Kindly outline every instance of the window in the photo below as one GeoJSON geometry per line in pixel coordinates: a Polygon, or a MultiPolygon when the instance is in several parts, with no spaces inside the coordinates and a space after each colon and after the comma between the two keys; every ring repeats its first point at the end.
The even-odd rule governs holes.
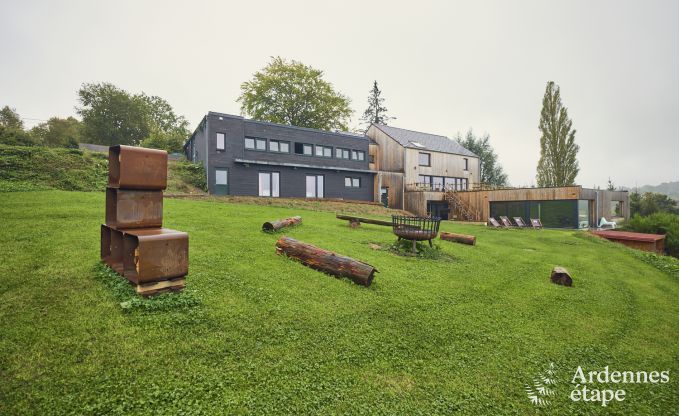
{"type": "Polygon", "coordinates": [[[215,185],[228,185],[228,171],[225,169],[216,169],[215,172],[215,185]]]}
{"type": "Polygon", "coordinates": [[[290,146],[289,142],[280,142],[280,152],[283,153],[289,153],[290,151],[290,146]]]}
{"type": "Polygon", "coordinates": [[[262,151],[266,150],[266,140],[264,139],[257,139],[255,140],[256,146],[256,150],[262,150],[262,151]]]}
{"type": "Polygon", "coordinates": [[[374,155],[369,155],[369,163],[373,164],[375,163],[375,159],[374,155]]]}
{"type": "Polygon", "coordinates": [[[257,195],[267,197],[279,197],[279,172],[259,172],[259,191],[257,195]]]}
{"type": "Polygon", "coordinates": [[[270,140],[269,143],[269,150],[272,152],[289,153],[289,142],[282,141],[276,140],[270,140]]]}
{"type": "Polygon", "coordinates": [[[444,180],[444,178],[442,177],[432,177],[432,186],[433,190],[439,191],[443,190],[444,180]]]}
{"type": "Polygon", "coordinates": [[[425,175],[418,175],[418,185],[423,187],[428,188],[431,186],[431,176],[425,175]]]}
{"type": "Polygon", "coordinates": [[[424,153],[420,152],[418,157],[419,165],[422,166],[431,166],[431,154],[429,153],[424,153]]]}
{"type": "Polygon", "coordinates": [[[216,135],[216,149],[219,150],[225,150],[225,134],[223,133],[219,133],[219,131],[216,135]]]}
{"type": "Polygon", "coordinates": [[[336,148],[336,158],[340,158],[341,160],[342,156],[342,150],[344,150],[340,148],[336,148]]]}
{"type": "Polygon", "coordinates": [[[357,160],[361,161],[365,160],[365,152],[361,151],[353,150],[351,152],[351,159],[353,160],[357,160]]]}
{"type": "Polygon", "coordinates": [[[295,143],[295,153],[297,154],[301,154],[309,156],[313,156],[313,146],[309,144],[299,143],[295,143]]]}
{"type": "Polygon", "coordinates": [[[248,149],[255,149],[255,140],[252,138],[246,137],[245,140],[245,148],[248,149]]]}
{"type": "Polygon", "coordinates": [[[336,153],[336,158],[345,159],[351,159],[352,157],[352,153],[355,152],[348,149],[336,148],[335,155],[336,153]]]}
{"type": "Polygon", "coordinates": [[[445,189],[448,190],[455,190],[456,188],[455,189],[456,178],[454,178],[446,177],[444,180],[445,189]]]}
{"type": "Polygon", "coordinates": [[[464,170],[467,171],[468,169],[468,164],[469,166],[468,162],[469,162],[467,158],[463,158],[464,164],[464,170]]]}
{"type": "Polygon", "coordinates": [[[360,161],[364,161],[365,159],[365,152],[361,151],[359,151],[357,152],[358,160],[360,161]]]}
{"type": "Polygon", "coordinates": [[[332,156],[332,148],[330,147],[317,145],[315,148],[315,155],[320,157],[324,157],[331,158],[332,156]]]}
{"type": "Polygon", "coordinates": [[[324,175],[306,175],[306,198],[324,198],[324,175]]]}
{"type": "Polygon", "coordinates": [[[360,178],[357,178],[345,177],[345,187],[360,188],[360,178]]]}

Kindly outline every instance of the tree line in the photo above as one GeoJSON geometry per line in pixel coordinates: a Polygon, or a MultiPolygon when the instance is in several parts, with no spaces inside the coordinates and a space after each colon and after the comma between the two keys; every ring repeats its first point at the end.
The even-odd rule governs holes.
{"type": "MultiPolygon", "coordinates": [[[[172,106],[163,98],[142,93],[130,93],[110,83],[90,83],[82,85],[78,92],[78,105],[75,110],[81,119],[54,117],[27,131],[20,117],[12,108],[5,106],[0,113],[0,143],[16,145],[74,147],[80,142],[108,145],[123,144],[165,149],[171,152],[181,152],[183,144],[190,134],[188,121],[181,115],[176,114],[172,106]]],[[[289,61],[275,56],[264,68],[256,72],[251,79],[241,84],[241,92],[238,98],[243,115],[253,119],[325,130],[348,130],[352,112],[350,99],[336,90],[324,77],[324,72],[295,60],[289,61]]],[[[537,170],[537,186],[562,186],[574,184],[579,169],[577,159],[578,146],[575,142],[575,133],[566,108],[562,105],[559,87],[550,80],[545,91],[539,126],[541,154],[537,170]]],[[[490,135],[476,136],[471,129],[463,137],[459,132],[455,138],[465,147],[479,156],[481,163],[481,182],[495,186],[508,186],[508,180],[490,143],[490,135]]],[[[366,109],[359,118],[363,130],[373,124],[386,124],[395,118],[389,114],[376,79],[369,92],[366,109]]]]}

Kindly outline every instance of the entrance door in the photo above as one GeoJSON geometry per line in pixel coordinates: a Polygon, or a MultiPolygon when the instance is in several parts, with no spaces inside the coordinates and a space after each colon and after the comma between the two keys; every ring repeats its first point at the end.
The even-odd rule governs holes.
{"type": "Polygon", "coordinates": [[[324,175],[306,175],[306,198],[324,198],[324,175]]]}
{"type": "Polygon", "coordinates": [[[384,187],[380,188],[380,200],[384,207],[388,207],[388,187],[384,187]]]}
{"type": "Polygon", "coordinates": [[[229,195],[228,174],[228,169],[224,168],[215,168],[215,176],[214,195],[229,195]]]}

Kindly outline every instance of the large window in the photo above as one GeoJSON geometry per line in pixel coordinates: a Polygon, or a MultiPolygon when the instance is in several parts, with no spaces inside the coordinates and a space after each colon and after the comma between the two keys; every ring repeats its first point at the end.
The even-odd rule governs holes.
{"type": "Polygon", "coordinates": [[[306,198],[324,198],[324,175],[306,175],[306,198]]]}
{"type": "Polygon", "coordinates": [[[418,156],[418,161],[420,166],[431,166],[431,155],[430,153],[426,153],[420,152],[418,156]]]}
{"type": "Polygon", "coordinates": [[[345,177],[345,187],[356,188],[360,188],[360,178],[345,177]]]}
{"type": "Polygon", "coordinates": [[[279,172],[259,172],[259,191],[258,195],[266,197],[279,197],[279,172]]]}
{"type": "Polygon", "coordinates": [[[580,224],[579,217],[580,209],[584,210],[584,206],[579,206],[578,200],[553,200],[549,201],[504,201],[490,202],[490,216],[494,217],[505,216],[510,218],[515,217],[520,217],[526,220],[533,218],[539,218],[544,226],[550,228],[578,228],[580,224]]]}
{"type": "Polygon", "coordinates": [[[219,133],[219,131],[216,135],[216,149],[219,150],[225,150],[225,134],[223,133],[219,133]]]}

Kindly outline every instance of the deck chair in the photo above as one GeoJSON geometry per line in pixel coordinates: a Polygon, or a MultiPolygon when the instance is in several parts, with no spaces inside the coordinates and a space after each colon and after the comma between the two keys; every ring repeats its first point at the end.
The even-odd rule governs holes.
{"type": "Polygon", "coordinates": [[[536,219],[532,218],[530,220],[531,224],[534,229],[542,229],[543,227],[542,223],[541,223],[540,219],[536,219]]]}
{"type": "Polygon", "coordinates": [[[606,220],[605,217],[602,217],[599,224],[599,228],[604,229],[608,228],[609,229],[615,229],[617,224],[615,222],[609,221],[606,220]]]}
{"type": "Polygon", "coordinates": [[[517,226],[521,228],[525,228],[528,227],[521,217],[513,217],[513,219],[517,226]]]}
{"type": "Polygon", "coordinates": [[[493,217],[489,217],[487,225],[492,227],[495,228],[500,228],[502,227],[500,223],[494,218],[493,217]]]}
{"type": "Polygon", "coordinates": [[[503,225],[508,228],[513,227],[515,226],[511,223],[511,222],[507,216],[500,216],[500,220],[501,220],[503,225]]]}

